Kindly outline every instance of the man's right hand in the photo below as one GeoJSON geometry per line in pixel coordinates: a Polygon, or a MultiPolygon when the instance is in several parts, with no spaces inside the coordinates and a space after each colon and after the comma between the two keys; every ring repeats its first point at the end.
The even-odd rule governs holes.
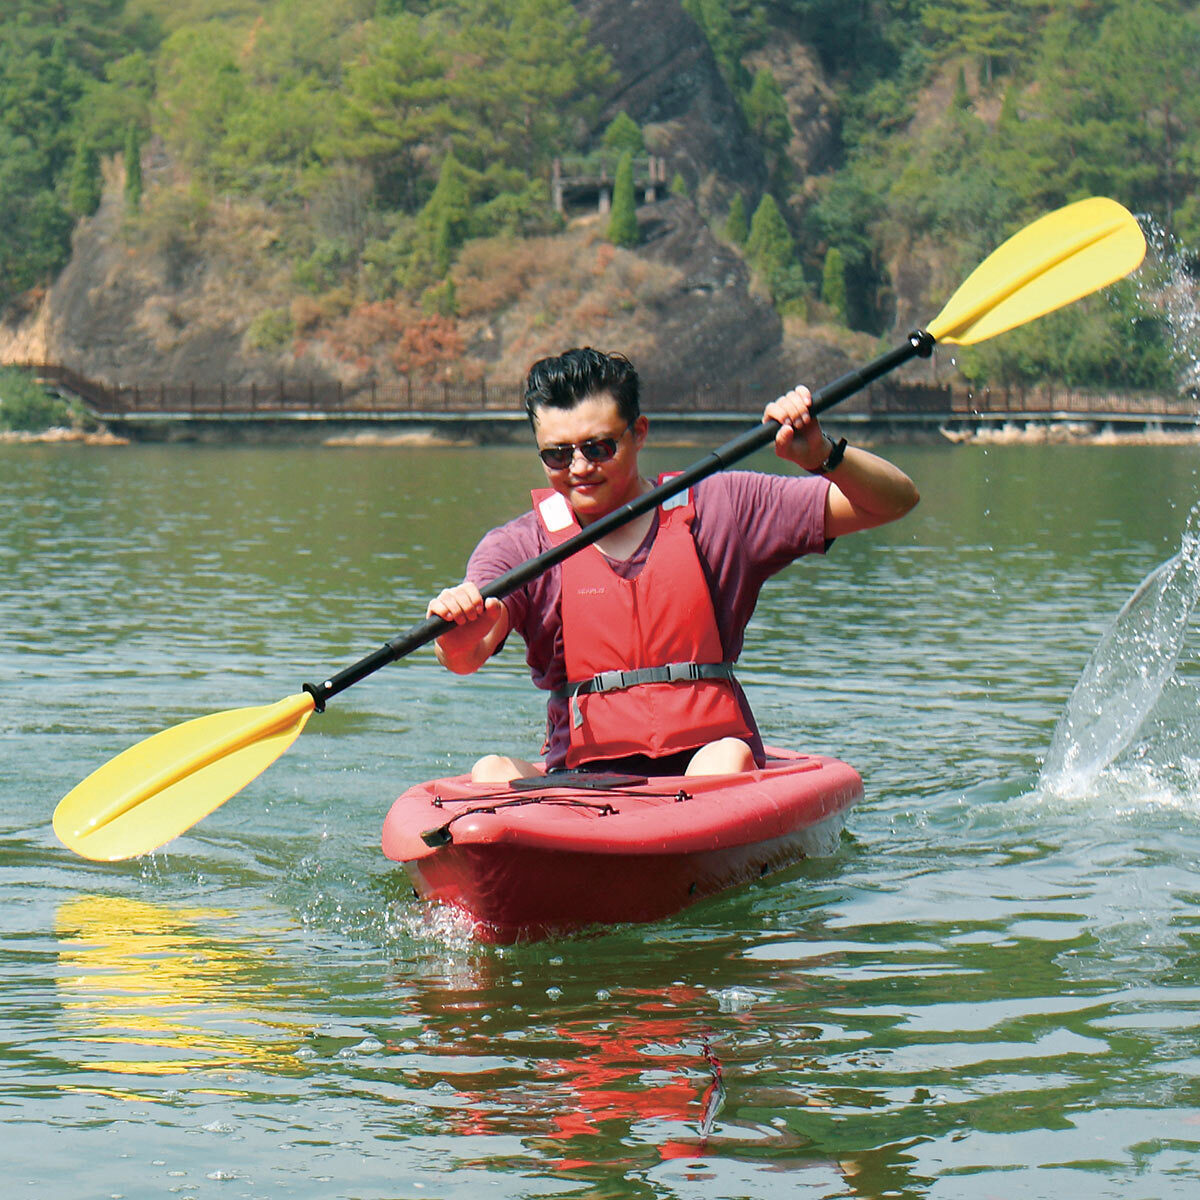
{"type": "Polygon", "coordinates": [[[456,627],[435,640],[435,652],[439,662],[454,673],[468,674],[480,669],[510,631],[507,607],[495,597],[484,600],[474,582],[466,581],[458,585],[442,590],[427,606],[427,616],[438,616],[456,627]]]}

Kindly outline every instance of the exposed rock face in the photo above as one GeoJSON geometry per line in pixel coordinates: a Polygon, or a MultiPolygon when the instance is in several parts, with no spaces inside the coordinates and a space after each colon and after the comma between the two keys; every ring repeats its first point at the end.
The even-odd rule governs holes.
{"type": "Polygon", "coordinates": [[[756,196],[766,184],[766,170],[761,153],[748,132],[738,104],[724,80],[702,31],[676,0],[577,0],[576,8],[591,24],[591,39],[610,54],[619,75],[619,84],[604,106],[602,121],[604,125],[623,110],[643,128],[649,147],[667,159],[669,175],[679,171],[691,189],[718,211],[724,210],[735,188],[756,196]]]}
{"type": "Polygon", "coordinates": [[[160,245],[130,240],[122,233],[123,201],[119,179],[110,179],[98,212],[80,222],[74,234],[72,259],[51,286],[37,312],[7,326],[0,335],[0,357],[7,361],[48,361],[62,364],[105,383],[234,383],[275,379],[283,369],[277,356],[247,350],[243,344],[246,325],[261,305],[261,279],[253,262],[232,263],[218,250],[216,241],[193,244],[170,236],[160,245]]]}
{"type": "Polygon", "coordinates": [[[782,331],[781,321],[770,303],[749,293],[749,274],[741,257],[715,239],[692,203],[674,198],[662,204],[644,207],[639,215],[644,257],[671,265],[680,272],[680,282],[669,298],[653,316],[655,359],[641,366],[651,391],[667,391],[677,381],[736,381],[757,384],[772,374],[782,331]]]}
{"type": "Polygon", "coordinates": [[[771,71],[782,92],[792,130],[788,148],[788,159],[802,187],[804,177],[825,172],[832,168],[840,151],[839,119],[835,97],[825,80],[814,54],[793,35],[780,30],[769,44],[747,56],[747,66],[753,70],[764,67],[771,71]]]}

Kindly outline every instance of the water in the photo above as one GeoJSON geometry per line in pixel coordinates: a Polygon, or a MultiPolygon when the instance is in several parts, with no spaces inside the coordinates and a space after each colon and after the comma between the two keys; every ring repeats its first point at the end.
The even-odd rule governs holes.
{"type": "MultiPolygon", "coordinates": [[[[452,922],[422,908],[377,848],[382,815],[404,783],[461,768],[480,752],[534,746],[542,718],[516,650],[470,681],[442,674],[426,652],[355,685],[260,779],[161,854],[128,864],[90,864],[59,848],[48,825],[56,799],[97,765],[148,733],[211,710],[272,701],[352,661],[422,615],[424,596],[456,574],[480,531],[519,508],[534,466],[522,450],[79,449],[0,446],[1,665],[7,685],[0,727],[0,1097],[6,1193],[17,1197],[632,1197],[1175,1198],[1196,1194],[1200,1114],[1200,800],[1194,614],[1159,632],[1179,649],[1123,749],[1078,787],[1052,788],[1040,777],[1073,689],[1137,585],[1179,555],[1199,491],[1194,450],[1184,447],[897,447],[893,453],[921,484],[923,503],[904,524],[849,539],[770,582],[748,639],[742,677],[773,741],[841,755],[861,769],[868,790],[838,854],[649,926],[511,949],[479,948],[452,922]]],[[[649,468],[686,466],[699,452],[662,450],[649,468]]]]}
{"type": "MultiPolygon", "coordinates": [[[[1177,682],[1179,658],[1188,644],[1192,615],[1200,595],[1200,502],[1190,512],[1180,551],[1155,568],[1130,596],[1097,646],[1074,688],[1055,731],[1039,783],[1042,788],[1061,794],[1089,788],[1101,772],[1121,756],[1160,702],[1165,688],[1177,682]]],[[[1149,737],[1139,745],[1146,753],[1163,744],[1163,731],[1153,728],[1149,737]]],[[[1189,722],[1188,742],[1194,741],[1195,726],[1189,722]]]]}

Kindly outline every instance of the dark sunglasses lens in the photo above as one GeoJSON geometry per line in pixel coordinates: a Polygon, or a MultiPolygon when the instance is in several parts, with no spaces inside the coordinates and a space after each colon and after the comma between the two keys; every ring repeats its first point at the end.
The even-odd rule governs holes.
{"type": "Polygon", "coordinates": [[[586,460],[593,463],[598,463],[608,461],[614,456],[616,448],[616,439],[608,438],[585,441],[578,447],[586,460]]]}
{"type": "Polygon", "coordinates": [[[587,462],[600,463],[608,461],[614,457],[618,439],[612,438],[588,439],[577,445],[552,446],[539,450],[539,456],[545,465],[553,470],[562,470],[569,466],[577,448],[587,462]]]}

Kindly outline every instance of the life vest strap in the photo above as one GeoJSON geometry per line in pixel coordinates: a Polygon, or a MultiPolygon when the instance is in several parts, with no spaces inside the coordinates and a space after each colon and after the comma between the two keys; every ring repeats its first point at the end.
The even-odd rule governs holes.
{"type": "Polygon", "coordinates": [[[565,687],[554,690],[551,694],[558,699],[573,699],[580,695],[621,690],[645,684],[692,682],[717,679],[734,680],[733,662],[710,663],[680,662],[662,666],[622,670],[611,670],[600,672],[585,680],[568,683],[565,687]]]}

